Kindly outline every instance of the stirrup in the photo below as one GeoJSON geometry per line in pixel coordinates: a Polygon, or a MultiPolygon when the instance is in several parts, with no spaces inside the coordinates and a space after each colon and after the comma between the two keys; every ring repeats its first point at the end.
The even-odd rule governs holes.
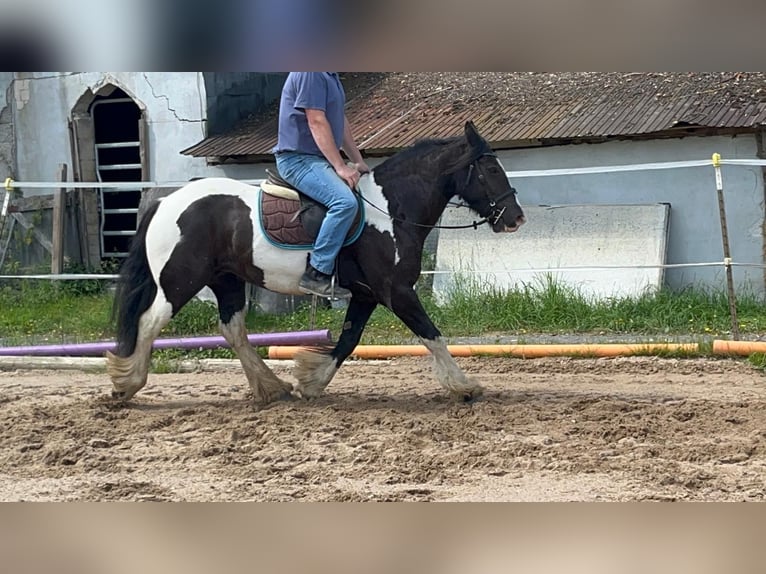
{"type": "Polygon", "coordinates": [[[344,299],[349,299],[352,295],[350,291],[342,287],[336,286],[334,275],[329,277],[329,281],[321,281],[308,275],[304,281],[305,274],[299,283],[298,287],[301,292],[312,295],[333,300],[344,299]],[[326,288],[329,287],[329,292],[326,288]]]}

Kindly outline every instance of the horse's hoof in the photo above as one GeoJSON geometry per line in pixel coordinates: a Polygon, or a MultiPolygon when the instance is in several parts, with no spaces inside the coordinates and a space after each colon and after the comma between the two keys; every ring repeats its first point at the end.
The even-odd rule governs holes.
{"type": "Polygon", "coordinates": [[[323,392],[323,388],[318,389],[314,387],[307,385],[296,385],[292,393],[294,397],[304,400],[310,400],[319,398],[323,392]]]}
{"type": "Polygon", "coordinates": [[[480,399],[483,395],[484,390],[481,386],[477,386],[477,387],[470,389],[465,390],[458,393],[454,393],[455,398],[459,401],[463,403],[470,404],[480,399]]]}
{"type": "Polygon", "coordinates": [[[279,394],[274,400],[277,401],[282,401],[287,402],[294,401],[298,398],[294,396],[292,389],[286,390],[279,394]]]}
{"type": "Polygon", "coordinates": [[[122,402],[127,400],[131,397],[130,396],[127,392],[121,391],[113,390],[111,394],[111,398],[116,401],[122,402]]]}
{"type": "Polygon", "coordinates": [[[310,402],[316,400],[318,396],[301,393],[300,391],[293,391],[293,398],[299,401],[310,402]]]}
{"type": "Polygon", "coordinates": [[[276,400],[283,401],[293,401],[297,398],[294,393],[295,389],[294,384],[287,382],[285,382],[276,400]]]}
{"type": "Polygon", "coordinates": [[[255,403],[260,406],[265,406],[277,402],[296,400],[293,394],[293,387],[290,385],[285,385],[280,388],[259,396],[255,396],[255,403]]]}

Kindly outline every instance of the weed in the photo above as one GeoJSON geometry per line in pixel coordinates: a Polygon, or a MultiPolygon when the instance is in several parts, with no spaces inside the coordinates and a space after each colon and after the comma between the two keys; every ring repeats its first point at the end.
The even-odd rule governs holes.
{"type": "MultiPolygon", "coordinates": [[[[724,293],[693,289],[675,292],[665,289],[634,296],[594,300],[547,275],[534,282],[511,290],[501,290],[470,278],[456,278],[455,287],[441,305],[426,288],[421,294],[423,306],[446,337],[477,336],[492,338],[510,335],[523,339],[532,334],[624,334],[658,336],[668,339],[678,336],[697,336],[701,339],[727,335],[730,330],[728,302],[724,293]]],[[[114,326],[111,322],[112,293],[102,285],[98,289],[87,283],[62,288],[45,281],[22,280],[0,282],[0,337],[4,345],[95,341],[114,338],[114,326]]],[[[185,306],[164,329],[160,336],[198,336],[219,334],[217,309],[214,304],[196,299],[185,306]]],[[[362,338],[362,344],[390,344],[416,342],[416,338],[390,310],[379,306],[372,315],[362,338]]],[[[291,314],[271,315],[254,309],[246,315],[248,331],[261,333],[306,330],[311,328],[310,305],[305,304],[291,314]]],[[[742,333],[761,333],[766,331],[766,315],[761,297],[743,293],[738,298],[739,327],[742,333]]],[[[335,339],[342,330],[345,309],[318,308],[314,328],[329,328],[335,339]]]]}
{"type": "Polygon", "coordinates": [[[748,360],[754,367],[762,371],[766,371],[766,353],[757,352],[749,355],[748,360]]]}

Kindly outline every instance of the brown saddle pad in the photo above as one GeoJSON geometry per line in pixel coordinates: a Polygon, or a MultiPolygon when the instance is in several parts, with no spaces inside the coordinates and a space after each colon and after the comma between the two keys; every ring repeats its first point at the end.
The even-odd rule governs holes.
{"type": "Polygon", "coordinates": [[[267,237],[276,244],[307,248],[313,246],[314,239],[308,235],[302,223],[300,215],[301,201],[278,197],[265,193],[261,193],[260,211],[262,228],[267,237]]]}
{"type": "MultiPolygon", "coordinates": [[[[261,191],[261,198],[259,203],[261,227],[268,240],[279,247],[297,249],[311,249],[321,226],[326,210],[323,206],[303,196],[303,201],[275,196],[261,191]]],[[[365,220],[363,202],[359,199],[359,207],[355,219],[343,244],[348,245],[354,242],[362,232],[365,220]]]]}

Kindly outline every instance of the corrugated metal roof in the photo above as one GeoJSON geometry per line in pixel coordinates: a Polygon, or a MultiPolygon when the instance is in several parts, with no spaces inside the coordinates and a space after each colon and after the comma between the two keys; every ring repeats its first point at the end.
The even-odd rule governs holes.
{"type": "MultiPolygon", "coordinates": [[[[387,153],[410,145],[420,139],[450,137],[461,133],[466,120],[473,120],[484,137],[496,148],[531,142],[646,136],[682,128],[717,128],[752,129],[766,125],[766,73],[730,73],[388,73],[373,87],[366,86],[361,96],[348,90],[347,115],[360,148],[367,153],[387,153]]],[[[268,156],[276,142],[276,109],[269,116],[251,120],[230,134],[207,138],[182,152],[187,155],[213,157],[268,156]]]]}

